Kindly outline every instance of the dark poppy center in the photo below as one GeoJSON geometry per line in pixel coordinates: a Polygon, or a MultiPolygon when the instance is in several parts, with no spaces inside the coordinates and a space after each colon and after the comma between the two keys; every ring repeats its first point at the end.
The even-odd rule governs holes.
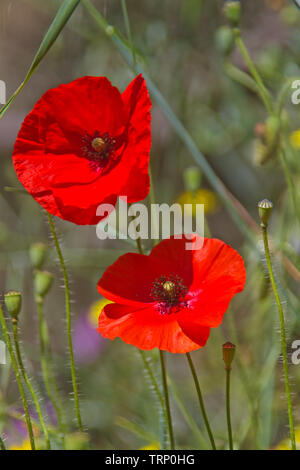
{"type": "Polygon", "coordinates": [[[179,276],[175,275],[170,275],[166,276],[162,276],[156,279],[153,283],[151,291],[151,295],[154,300],[157,301],[157,305],[160,313],[165,314],[170,314],[178,312],[180,308],[186,305],[184,299],[188,291],[187,287],[184,285],[183,281],[179,276]]]}
{"type": "Polygon", "coordinates": [[[116,142],[107,132],[100,134],[97,130],[92,136],[87,134],[82,139],[83,144],[82,149],[84,156],[86,157],[97,166],[101,168],[105,167],[108,163],[115,150],[115,146],[116,142]]]}

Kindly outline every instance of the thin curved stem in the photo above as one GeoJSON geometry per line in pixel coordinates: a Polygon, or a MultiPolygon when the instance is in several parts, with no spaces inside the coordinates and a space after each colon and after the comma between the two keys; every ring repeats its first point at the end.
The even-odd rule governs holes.
{"type": "Polygon", "coordinates": [[[175,449],[175,445],[172,420],[170,405],[168,389],[166,371],[164,355],[164,351],[160,350],[159,352],[160,356],[161,370],[162,374],[163,392],[164,390],[165,405],[167,416],[167,421],[169,434],[170,444],[170,450],[174,450],[175,449]]]}
{"type": "Polygon", "coordinates": [[[291,394],[289,377],[288,370],[288,363],[287,348],[286,333],[284,315],[282,306],[277,288],[273,270],[271,260],[268,238],[267,230],[267,226],[262,224],[262,230],[265,252],[269,275],[277,306],[279,315],[280,322],[281,338],[281,346],[283,358],[283,365],[285,385],[286,394],[287,402],[290,433],[291,446],[292,450],[296,450],[296,446],[294,425],[293,416],[291,394]]]}
{"type": "Polygon", "coordinates": [[[13,320],[13,336],[17,359],[23,378],[26,383],[32,397],[33,401],[35,405],[38,416],[45,438],[46,444],[46,448],[49,449],[51,448],[48,430],[41,410],[37,396],[31,383],[25,368],[22,358],[19,343],[18,324],[13,320]]]}
{"type": "Polygon", "coordinates": [[[22,381],[21,376],[16,357],[15,356],[13,348],[7,328],[6,323],[1,306],[0,307],[0,321],[3,331],[6,342],[7,347],[10,355],[11,361],[15,374],[22,401],[25,414],[26,422],[27,427],[30,441],[31,449],[34,450],[36,449],[34,436],[29,409],[22,381]]]}
{"type": "Polygon", "coordinates": [[[70,361],[72,381],[76,414],[78,427],[81,432],[83,430],[79,404],[78,389],[76,377],[75,365],[71,329],[71,318],[70,295],[69,280],[64,260],[58,239],[56,232],[54,223],[51,214],[47,213],[49,223],[60,264],[63,273],[65,292],[66,321],[67,325],[67,332],[70,361]]]}
{"type": "Polygon", "coordinates": [[[273,106],[270,94],[264,84],[262,79],[259,74],[250,56],[241,36],[240,31],[237,27],[235,30],[235,40],[238,47],[250,72],[254,79],[258,87],[259,92],[263,102],[266,108],[270,114],[273,114],[273,106]]]}
{"type": "Polygon", "coordinates": [[[58,387],[57,387],[54,375],[54,369],[51,358],[49,335],[47,324],[45,320],[43,309],[43,299],[39,297],[36,301],[38,314],[39,330],[40,353],[41,357],[41,363],[43,379],[46,391],[55,411],[60,432],[64,435],[65,433],[65,426],[62,417],[62,413],[58,404],[58,387]]]}
{"type": "Polygon", "coordinates": [[[191,357],[190,353],[186,353],[186,355],[190,368],[194,381],[198,397],[200,407],[203,417],[204,421],[210,441],[212,449],[216,451],[216,447],[214,439],[209,422],[205,408],[200,386],[195,368],[191,357]]]}
{"type": "Polygon", "coordinates": [[[230,385],[231,369],[226,369],[226,404],[227,424],[228,429],[229,449],[233,451],[233,441],[232,432],[231,417],[230,396],[230,385]]]}
{"type": "Polygon", "coordinates": [[[127,38],[130,44],[132,54],[133,62],[133,67],[135,71],[136,69],[136,56],[135,52],[132,38],[131,29],[128,12],[127,8],[127,4],[126,0],[121,0],[122,9],[124,21],[126,29],[127,38]]]}
{"type": "MultiPolygon", "coordinates": [[[[242,39],[239,29],[235,29],[235,37],[236,43],[256,83],[262,100],[269,114],[280,117],[281,107],[286,93],[291,83],[290,80],[280,94],[277,105],[275,109],[272,103],[271,95],[265,86],[262,79],[249,54],[245,44],[242,39]]],[[[296,193],[295,187],[288,164],[282,142],[280,145],[279,155],[281,164],[289,190],[296,215],[299,223],[300,223],[300,215],[298,209],[296,193]]]]}

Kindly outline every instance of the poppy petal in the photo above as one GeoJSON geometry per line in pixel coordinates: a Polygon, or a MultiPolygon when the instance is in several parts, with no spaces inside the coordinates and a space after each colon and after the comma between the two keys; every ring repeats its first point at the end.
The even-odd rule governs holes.
{"type": "Polygon", "coordinates": [[[150,256],[153,259],[164,260],[168,260],[170,272],[166,274],[175,274],[180,275],[187,287],[191,284],[193,277],[192,265],[194,253],[194,251],[186,249],[187,245],[185,244],[191,243],[183,234],[181,238],[175,238],[174,236],[168,239],[163,240],[152,249],[150,256]]]}
{"type": "Polygon", "coordinates": [[[135,253],[128,253],[118,258],[118,260],[106,270],[98,284],[98,290],[100,294],[112,301],[130,305],[144,303],[152,303],[151,291],[154,280],[169,272],[171,268],[167,260],[159,259],[148,256],[135,253]]]}
{"type": "MultiPolygon", "coordinates": [[[[174,316],[162,316],[152,308],[146,308],[129,313],[135,307],[123,306],[116,304],[108,304],[103,310],[99,318],[99,326],[98,331],[105,337],[111,339],[119,337],[125,342],[144,350],[150,350],[157,347],[159,349],[168,351],[172,353],[183,353],[198,349],[200,345],[189,338],[182,330],[174,316]]],[[[204,336],[202,341],[204,345],[204,336]]]]}
{"type": "Polygon", "coordinates": [[[150,111],[152,105],[144,78],[140,74],[130,83],[122,95],[125,111],[128,117],[128,143],[121,162],[117,169],[122,177],[121,181],[125,182],[118,195],[127,196],[129,203],[145,199],[148,194],[150,186],[148,168],[150,155],[151,141],[151,116],[150,111]],[[126,184],[127,179],[131,181],[131,185],[126,184]]]}
{"type": "Polygon", "coordinates": [[[243,290],[246,282],[246,271],[242,257],[231,247],[220,240],[212,239],[206,239],[202,249],[195,252],[193,259],[193,272],[194,278],[189,290],[189,308],[185,310],[185,314],[193,321],[195,317],[203,326],[218,327],[222,321],[223,316],[227,310],[230,302],[235,295],[243,290]]]}
{"type": "Polygon", "coordinates": [[[205,346],[206,343],[209,337],[210,332],[210,328],[202,325],[200,323],[200,325],[195,322],[191,322],[190,320],[185,319],[181,317],[181,318],[178,322],[184,334],[190,338],[193,342],[197,343],[201,347],[205,346]]]}

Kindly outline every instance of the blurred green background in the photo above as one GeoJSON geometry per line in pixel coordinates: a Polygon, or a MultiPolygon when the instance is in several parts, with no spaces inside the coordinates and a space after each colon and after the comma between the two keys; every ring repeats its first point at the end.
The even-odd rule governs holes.
{"type": "MultiPolygon", "coordinates": [[[[228,62],[247,72],[243,59],[235,48],[226,59],[220,29],[225,23],[221,0],[127,0],[133,40],[139,64],[147,72],[227,188],[257,221],[257,202],[266,196],[276,204],[269,232],[274,246],[299,268],[300,264],[299,228],[276,151],[265,165],[257,165],[257,143],[254,132],[256,125],[267,120],[266,112],[257,95],[233,80],[226,72],[228,62]]],[[[41,380],[36,309],[33,296],[32,275],[28,252],[31,243],[41,241],[50,246],[45,268],[55,274],[55,282],[45,304],[60,387],[71,426],[73,409],[66,343],[62,281],[50,237],[45,214],[28,195],[3,190],[6,186],[20,187],[11,162],[13,144],[22,121],[45,90],[84,75],[106,76],[122,91],[132,79],[133,75],[109,37],[102,32],[83,7],[79,6],[34,75],[0,122],[0,293],[15,288],[23,293],[23,306],[20,331],[28,369],[47,403],[41,380]]],[[[236,446],[243,449],[266,448],[274,446],[288,435],[286,406],[280,356],[277,311],[262,262],[263,252],[259,255],[247,241],[220,201],[218,207],[206,216],[212,235],[229,243],[245,257],[248,278],[245,291],[234,299],[221,327],[213,331],[206,347],[193,354],[199,375],[210,420],[220,448],[226,448],[227,443],[225,407],[225,376],[222,358],[222,343],[229,340],[237,344],[237,357],[232,376],[232,418],[236,446]]],[[[135,348],[116,340],[112,342],[81,333],[81,328],[89,328],[87,319],[92,303],[100,299],[95,286],[103,271],[121,254],[135,249],[123,241],[99,241],[94,227],[79,227],[57,219],[72,284],[74,333],[83,420],[91,435],[93,449],[137,449],[157,441],[160,435],[158,408],[140,357],[135,348]],[[87,348],[96,342],[88,357],[80,353],[86,340],[87,348]]],[[[269,89],[277,94],[287,77],[300,77],[300,12],[291,1],[253,0],[242,2],[242,35],[269,89]]],[[[61,2],[30,0],[0,0],[0,79],[5,81],[9,97],[22,81],[42,38],[61,2]]],[[[183,171],[195,162],[154,99],[153,101],[151,158],[157,202],[174,203],[185,191],[183,171]]],[[[170,388],[177,443],[182,448],[205,448],[207,440],[192,381],[184,356],[168,354],[168,369],[177,389],[170,388]],[[201,431],[195,431],[193,419],[201,431]],[[187,408],[182,410],[181,399],[187,408]]],[[[299,277],[284,269],[280,255],[274,260],[281,285],[290,334],[289,345],[300,337],[299,306],[299,277]]],[[[11,410],[20,409],[20,402],[15,381],[8,365],[0,367],[0,430],[10,436],[10,444],[18,445],[22,440],[11,424],[11,410]]],[[[300,126],[299,106],[292,105],[288,96],[285,104],[287,136],[294,135],[288,158],[299,198],[300,156],[295,132],[300,126]]],[[[126,36],[121,4],[118,0],[100,0],[93,2],[107,21],[126,36]]],[[[300,427],[299,412],[300,366],[290,364],[296,422],[300,427]]],[[[212,189],[204,176],[201,189],[212,189]]],[[[156,351],[149,355],[156,368],[156,351]]],[[[261,242],[257,236],[257,245],[261,251],[261,242]]]]}

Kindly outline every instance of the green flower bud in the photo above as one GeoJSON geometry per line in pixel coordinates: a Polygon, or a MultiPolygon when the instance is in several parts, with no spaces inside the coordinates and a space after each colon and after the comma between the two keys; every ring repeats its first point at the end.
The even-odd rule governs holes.
{"type": "Polygon", "coordinates": [[[47,246],[44,244],[39,242],[31,245],[29,249],[29,254],[30,260],[32,267],[36,269],[40,269],[43,265],[46,257],[47,251],[47,246]]]}
{"type": "Polygon", "coordinates": [[[241,16],[241,8],[240,1],[238,0],[229,0],[228,2],[227,0],[223,8],[224,14],[226,18],[233,27],[237,27],[239,25],[241,16]]]}
{"type": "Polygon", "coordinates": [[[261,221],[261,225],[262,227],[266,227],[268,223],[268,221],[271,215],[273,206],[273,203],[267,199],[264,199],[258,203],[258,208],[259,216],[261,221]]]}
{"type": "Polygon", "coordinates": [[[50,273],[46,271],[41,271],[37,270],[34,275],[34,292],[36,296],[44,298],[46,294],[47,294],[51,287],[53,282],[53,275],[50,273]]]}
{"type": "Polygon", "coordinates": [[[5,294],[4,295],[4,301],[6,308],[8,312],[11,316],[14,321],[17,321],[21,309],[22,299],[21,293],[16,291],[10,291],[5,294]]]}
{"type": "Polygon", "coordinates": [[[227,370],[231,370],[231,365],[235,355],[235,351],[236,347],[235,345],[229,342],[227,342],[222,346],[223,352],[223,358],[225,365],[225,369],[227,370]]]}
{"type": "Polygon", "coordinates": [[[228,26],[225,25],[218,28],[216,32],[215,39],[216,47],[218,51],[226,56],[230,54],[232,51],[234,46],[235,40],[234,35],[232,29],[228,26]]]}
{"type": "Polygon", "coordinates": [[[183,174],[184,184],[185,190],[188,191],[192,192],[197,191],[200,187],[201,186],[202,174],[200,168],[196,167],[197,166],[193,166],[186,169],[185,169],[183,174]]]}

